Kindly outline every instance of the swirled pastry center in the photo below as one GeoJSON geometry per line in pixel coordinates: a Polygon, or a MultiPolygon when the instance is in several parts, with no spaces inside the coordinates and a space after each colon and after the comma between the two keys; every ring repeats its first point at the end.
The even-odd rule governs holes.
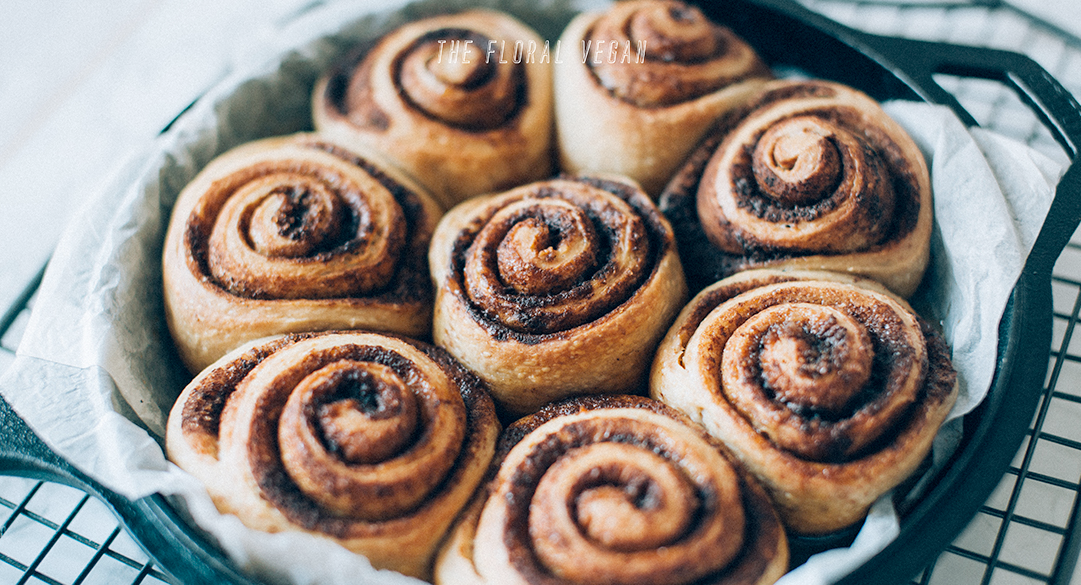
{"type": "Polygon", "coordinates": [[[629,20],[628,37],[633,43],[646,42],[647,52],[653,59],[670,62],[674,61],[691,62],[706,59],[723,49],[723,39],[718,38],[715,27],[696,7],[674,4],[655,10],[638,10],[629,20]]]}
{"type": "Polygon", "coordinates": [[[350,464],[373,464],[386,459],[399,452],[409,445],[419,424],[416,397],[388,367],[377,364],[366,365],[356,362],[344,361],[332,364],[308,376],[297,388],[297,394],[308,392],[320,394],[313,411],[307,416],[314,416],[318,424],[317,429],[328,449],[350,464]]]}
{"type": "Polygon", "coordinates": [[[698,8],[679,2],[623,2],[610,9],[586,36],[585,57],[598,81],[616,97],[641,107],[662,107],[689,101],[745,78],[762,75],[765,69],[749,46],[725,28],[711,22],[698,8]]]}
{"type": "Polygon", "coordinates": [[[186,237],[197,262],[205,263],[205,271],[220,288],[235,296],[258,299],[339,298],[367,294],[386,286],[397,270],[409,229],[402,207],[388,188],[370,174],[329,154],[297,148],[291,152],[283,149],[282,158],[244,167],[214,182],[191,214],[186,237]]]}
{"type": "Polygon", "coordinates": [[[753,159],[753,170],[756,181],[760,189],[782,205],[790,206],[801,205],[805,206],[826,197],[836,189],[843,172],[841,155],[829,129],[824,128],[812,119],[803,118],[772,126],[756,143],[753,159]]]}
{"type": "Polygon", "coordinates": [[[524,462],[502,467],[501,474],[511,474],[504,499],[513,507],[508,511],[509,545],[527,545],[546,574],[571,582],[587,584],[688,583],[728,566],[737,557],[749,531],[741,500],[741,483],[732,467],[713,446],[681,428],[675,420],[641,411],[630,414],[614,409],[591,416],[575,414],[540,425],[531,438],[518,445],[507,460],[524,462]],[[523,516],[525,533],[519,533],[517,516],[523,516]]]}
{"type": "Polygon", "coordinates": [[[515,331],[542,335],[564,330],[589,322],[626,300],[652,269],[654,252],[647,224],[636,208],[612,192],[584,182],[553,181],[544,187],[529,188],[503,201],[480,226],[463,259],[463,282],[471,303],[483,311],[487,317],[515,331]]]}
{"type": "MultiPolygon", "coordinates": [[[[280,450],[281,469],[303,494],[335,516],[375,520],[394,517],[415,508],[433,491],[454,463],[464,437],[465,406],[440,373],[424,363],[416,367],[391,351],[363,346],[345,346],[311,353],[274,373],[267,394],[285,401],[277,418],[271,410],[252,422],[257,426],[269,426],[278,418],[276,449],[267,444],[258,447],[280,450]]],[[[306,347],[303,342],[266,360],[256,373],[292,359],[306,347]]],[[[269,480],[275,472],[273,466],[260,470],[269,480]]],[[[283,497],[285,493],[270,493],[270,497],[283,497]]]]}
{"type": "Polygon", "coordinates": [[[749,424],[780,448],[811,461],[844,461],[857,457],[894,427],[917,398],[926,375],[927,352],[922,330],[910,312],[888,296],[854,286],[821,282],[801,282],[770,285],[738,295],[713,308],[688,341],[688,359],[749,424]]]}
{"type": "MultiPolygon", "coordinates": [[[[534,501],[537,511],[533,518],[553,518],[564,510],[571,510],[574,516],[565,518],[575,525],[591,540],[603,547],[624,552],[655,548],[683,537],[693,524],[697,506],[694,488],[680,471],[666,464],[663,458],[651,452],[616,443],[602,443],[589,448],[584,447],[568,453],[549,469],[540,482],[534,501]],[[545,494],[571,493],[571,506],[557,498],[555,502],[545,494]]],[[[562,564],[554,558],[557,554],[543,537],[545,528],[537,519],[530,529],[538,548],[538,554],[553,567],[562,564]]]]}
{"type": "Polygon", "coordinates": [[[856,113],[838,113],[825,110],[796,116],[759,120],[752,116],[720,145],[708,164],[698,191],[698,209],[707,236],[715,245],[732,254],[744,254],[756,249],[804,253],[845,253],[869,249],[883,241],[894,229],[897,198],[888,165],[872,145],[845,121],[856,113]]]}
{"type": "Polygon", "coordinates": [[[725,356],[736,356],[758,347],[763,385],[780,401],[835,416],[844,412],[870,379],[874,355],[871,339],[865,328],[850,316],[833,308],[797,303],[772,307],[759,313],[740,326],[729,341],[725,351],[725,356]]]}
{"type": "Polygon", "coordinates": [[[527,217],[510,228],[503,240],[498,245],[496,259],[501,279],[518,292],[524,294],[540,294],[558,292],[570,288],[582,275],[587,274],[595,267],[598,251],[593,244],[597,236],[591,221],[578,209],[569,205],[559,205],[565,213],[547,213],[542,210],[537,217],[527,217]]]}
{"type": "Polygon", "coordinates": [[[520,64],[490,59],[486,53],[492,40],[477,32],[464,29],[446,28],[430,32],[419,38],[399,56],[397,71],[398,83],[405,98],[426,115],[448,124],[475,131],[488,130],[502,126],[516,114],[520,107],[523,93],[524,79],[520,64]]]}
{"type": "Polygon", "coordinates": [[[275,187],[252,211],[246,228],[255,250],[262,255],[296,258],[311,255],[317,251],[332,248],[339,243],[339,235],[343,230],[343,223],[347,223],[347,212],[339,200],[320,184],[301,179],[292,184],[275,187]]]}

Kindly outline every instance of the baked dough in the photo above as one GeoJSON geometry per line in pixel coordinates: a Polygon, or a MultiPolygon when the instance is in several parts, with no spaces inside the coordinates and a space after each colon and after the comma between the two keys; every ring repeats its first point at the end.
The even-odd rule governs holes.
{"type": "Polygon", "coordinates": [[[685,413],[723,442],[768,489],[788,530],[800,534],[827,534],[861,522],[873,502],[910,476],[924,460],[957,395],[956,376],[945,340],[901,299],[874,281],[830,272],[760,269],[745,271],[703,290],[685,307],[660,346],[651,373],[651,396],[685,413]]]}
{"type": "Polygon", "coordinates": [[[572,173],[606,172],[626,175],[638,182],[654,198],[716,119],[749,98],[755,87],[771,76],[768,68],[748,44],[726,28],[711,22],[697,7],[669,0],[640,0],[615,3],[604,12],[585,12],[573,19],[563,32],[558,43],[566,55],[553,65],[557,137],[561,168],[572,173]]]}
{"type": "Polygon", "coordinates": [[[529,27],[505,13],[481,9],[413,21],[392,31],[368,51],[355,53],[317,81],[313,99],[314,128],[346,144],[363,143],[385,153],[430,190],[445,209],[470,196],[504,189],[549,176],[553,171],[551,55],[544,57],[545,42],[529,27]]]}
{"type": "Polygon", "coordinates": [[[625,178],[567,177],[528,184],[500,194],[475,198],[452,209],[441,220],[432,241],[430,264],[437,289],[433,331],[434,340],[486,381],[497,403],[514,417],[534,411],[550,401],[578,393],[644,392],[647,372],[655,347],[686,298],[686,286],[670,227],[645,193],[625,178]]]}
{"type": "Polygon", "coordinates": [[[254,342],[234,351],[198,375],[184,390],[170,413],[166,438],[168,458],[203,482],[219,511],[237,516],[249,528],[268,532],[299,531],[330,539],[370,559],[374,566],[430,579],[430,563],[441,538],[484,477],[501,428],[483,384],[438,348],[403,338],[357,331],[288,335],[254,342]]]}
{"type": "Polygon", "coordinates": [[[662,193],[659,203],[674,225],[688,272],[696,290],[746,268],[783,265],[803,269],[818,269],[859,274],[881,282],[906,299],[917,289],[928,262],[933,216],[931,184],[924,156],[904,129],[889,117],[874,99],[848,86],[820,80],[778,80],[765,85],[751,103],[721,120],[662,193]]]}
{"type": "Polygon", "coordinates": [[[314,133],[260,139],[237,147],[215,158],[182,190],[173,209],[163,251],[164,300],[168,325],[182,360],[194,374],[246,341],[286,332],[366,328],[426,338],[430,333],[433,293],[427,267],[427,249],[441,210],[425,191],[373,152],[343,148],[314,133]]]}
{"type": "Polygon", "coordinates": [[[482,488],[439,552],[435,573],[436,584],[606,583],[611,584],[771,584],[787,570],[788,550],[785,534],[765,492],[718,443],[676,411],[647,398],[631,396],[589,396],[554,404],[511,425],[502,436],[488,484],[482,488]]]}

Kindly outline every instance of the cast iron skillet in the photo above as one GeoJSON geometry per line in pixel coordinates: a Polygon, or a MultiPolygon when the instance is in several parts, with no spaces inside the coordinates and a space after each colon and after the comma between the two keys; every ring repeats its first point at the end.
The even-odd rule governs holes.
{"type": "MultiPolygon", "coordinates": [[[[798,6],[793,0],[727,0],[722,3],[699,2],[713,19],[726,24],[751,43],[770,64],[796,67],[818,77],[832,79],[860,89],[879,100],[898,98],[922,100],[950,106],[967,125],[977,123],[933,78],[934,73],[997,80],[1011,87],[1059,142],[1072,162],[1059,183],[1051,209],[1000,321],[997,366],[989,394],[980,406],[965,418],[963,441],[950,464],[935,478],[924,498],[903,513],[900,536],[881,552],[846,577],[840,583],[898,583],[918,573],[959,534],[1001,479],[1025,434],[1039,400],[1049,361],[1052,313],[1050,278],[1053,265],[1081,220],[1081,166],[1076,162],[1081,144],[1081,105],[1034,61],[1017,53],[870,35],[848,28],[798,6]]],[[[108,505],[158,566],[179,584],[257,585],[255,581],[239,572],[208,536],[187,523],[163,496],[154,495],[132,502],[106,489],[54,454],[0,398],[0,473],[66,483],[96,496],[108,505]]],[[[794,559],[818,550],[845,543],[851,534],[820,540],[794,540],[794,559]]]]}

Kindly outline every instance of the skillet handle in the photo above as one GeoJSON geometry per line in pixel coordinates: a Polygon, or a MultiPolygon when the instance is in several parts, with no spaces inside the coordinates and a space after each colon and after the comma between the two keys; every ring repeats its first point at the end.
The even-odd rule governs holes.
{"type": "Polygon", "coordinates": [[[234,585],[258,585],[254,581],[238,572],[209,541],[175,528],[183,522],[162,496],[155,495],[133,501],[127,499],[104,487],[85,475],[51,450],[16,413],[4,398],[0,395],[0,435],[4,440],[0,445],[0,474],[24,477],[68,485],[96,497],[106,505],[149,555],[170,582],[178,584],[215,583],[234,585]]]}
{"type": "Polygon", "coordinates": [[[1055,196],[1027,263],[1026,269],[1050,273],[1058,256],[1081,222],[1081,105],[1062,85],[1037,63],[1025,55],[1009,51],[878,36],[853,31],[854,40],[863,44],[878,61],[903,79],[918,93],[929,101],[949,106],[970,126],[978,125],[952,95],[941,88],[932,76],[939,74],[994,80],[1010,87],[1046,128],[1064,150],[1071,163],[1056,188],[1055,196]]]}
{"type": "Polygon", "coordinates": [[[13,410],[4,398],[0,395],[0,436],[4,436],[4,441],[0,445],[0,473],[61,483],[81,488],[86,487],[86,481],[72,466],[49,449],[13,410]]]}
{"type": "MultiPolygon", "coordinates": [[[[1049,274],[1056,260],[1081,220],[1081,108],[1077,100],[1034,60],[1020,53],[987,48],[876,35],[853,29],[810,10],[794,0],[746,0],[774,11],[785,17],[774,21],[773,29],[782,29],[785,34],[804,35],[807,46],[821,44],[829,37],[854,49],[889,72],[904,84],[904,91],[894,87],[889,97],[900,97],[907,91],[921,99],[950,107],[966,125],[977,126],[977,122],[952,95],[941,87],[933,77],[938,74],[998,81],[1011,88],[1048,130],[1072,162],[1057,186],[1055,197],[1027,264],[1027,269],[1049,274]],[[785,29],[784,18],[801,24],[785,29]],[[819,31],[817,36],[805,32],[807,25],[819,31]]],[[[813,70],[825,70],[843,74],[853,70],[856,75],[875,75],[850,63],[839,64],[815,60],[813,70]]],[[[743,23],[749,34],[762,33],[756,25],[743,23]]],[[[800,54],[797,59],[815,59],[807,54],[800,54]]],[[[868,80],[857,76],[853,84],[868,80]]]]}
{"type": "MultiPolygon", "coordinates": [[[[1035,61],[1019,53],[988,48],[876,35],[851,28],[805,7],[794,0],[749,0],[754,4],[777,12],[805,26],[809,25],[865,55],[895,75],[923,100],[951,107],[968,126],[979,125],[950,93],[941,88],[933,77],[935,73],[996,80],[1010,87],[1050,131],[1072,160],[1077,158],[1081,145],[1081,104],[1035,61]]],[[[809,39],[811,47],[821,40],[809,39]]]]}
{"type": "Polygon", "coordinates": [[[976,125],[976,121],[963,109],[953,96],[941,88],[933,78],[934,74],[941,74],[998,81],[1011,88],[1049,131],[1073,161],[1081,148],[1081,106],[1065,88],[1035,61],[1021,53],[985,48],[880,36],[853,31],[855,38],[874,53],[880,62],[907,82],[916,92],[929,101],[950,106],[969,125],[976,125]]]}

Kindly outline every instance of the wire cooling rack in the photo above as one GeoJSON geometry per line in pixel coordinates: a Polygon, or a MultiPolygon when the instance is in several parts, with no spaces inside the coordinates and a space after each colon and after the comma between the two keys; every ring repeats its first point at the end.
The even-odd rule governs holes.
{"type": "MultiPolygon", "coordinates": [[[[142,549],[121,526],[107,506],[78,489],[60,484],[4,475],[0,469],[0,585],[75,585],[164,584],[169,582],[168,576],[156,569],[142,549]]],[[[33,305],[33,296],[40,281],[40,274],[28,284],[23,293],[0,317],[0,372],[10,363],[33,305]]]]}
{"type": "MultiPolygon", "coordinates": [[[[1076,235],[1058,260],[1053,276],[1053,338],[1044,392],[1029,432],[1002,481],[960,536],[914,579],[912,583],[964,585],[1081,584],[1077,561],[1081,538],[1081,330],[1075,335],[1081,313],[1081,236],[1076,235]]],[[[103,585],[170,583],[170,578],[156,567],[104,504],[75,488],[59,484],[3,475],[0,469],[0,584],[103,585]]],[[[1075,96],[1081,96],[1081,38],[997,0],[802,0],[806,6],[844,24],[877,34],[998,48],[1025,53],[1039,63],[1075,96]]],[[[996,82],[944,77],[938,80],[983,126],[1026,143],[1053,158],[1066,162],[1056,142],[1013,93],[996,82]]],[[[32,307],[40,275],[27,284],[24,294],[0,315],[0,373],[10,364],[32,307]]]]}

